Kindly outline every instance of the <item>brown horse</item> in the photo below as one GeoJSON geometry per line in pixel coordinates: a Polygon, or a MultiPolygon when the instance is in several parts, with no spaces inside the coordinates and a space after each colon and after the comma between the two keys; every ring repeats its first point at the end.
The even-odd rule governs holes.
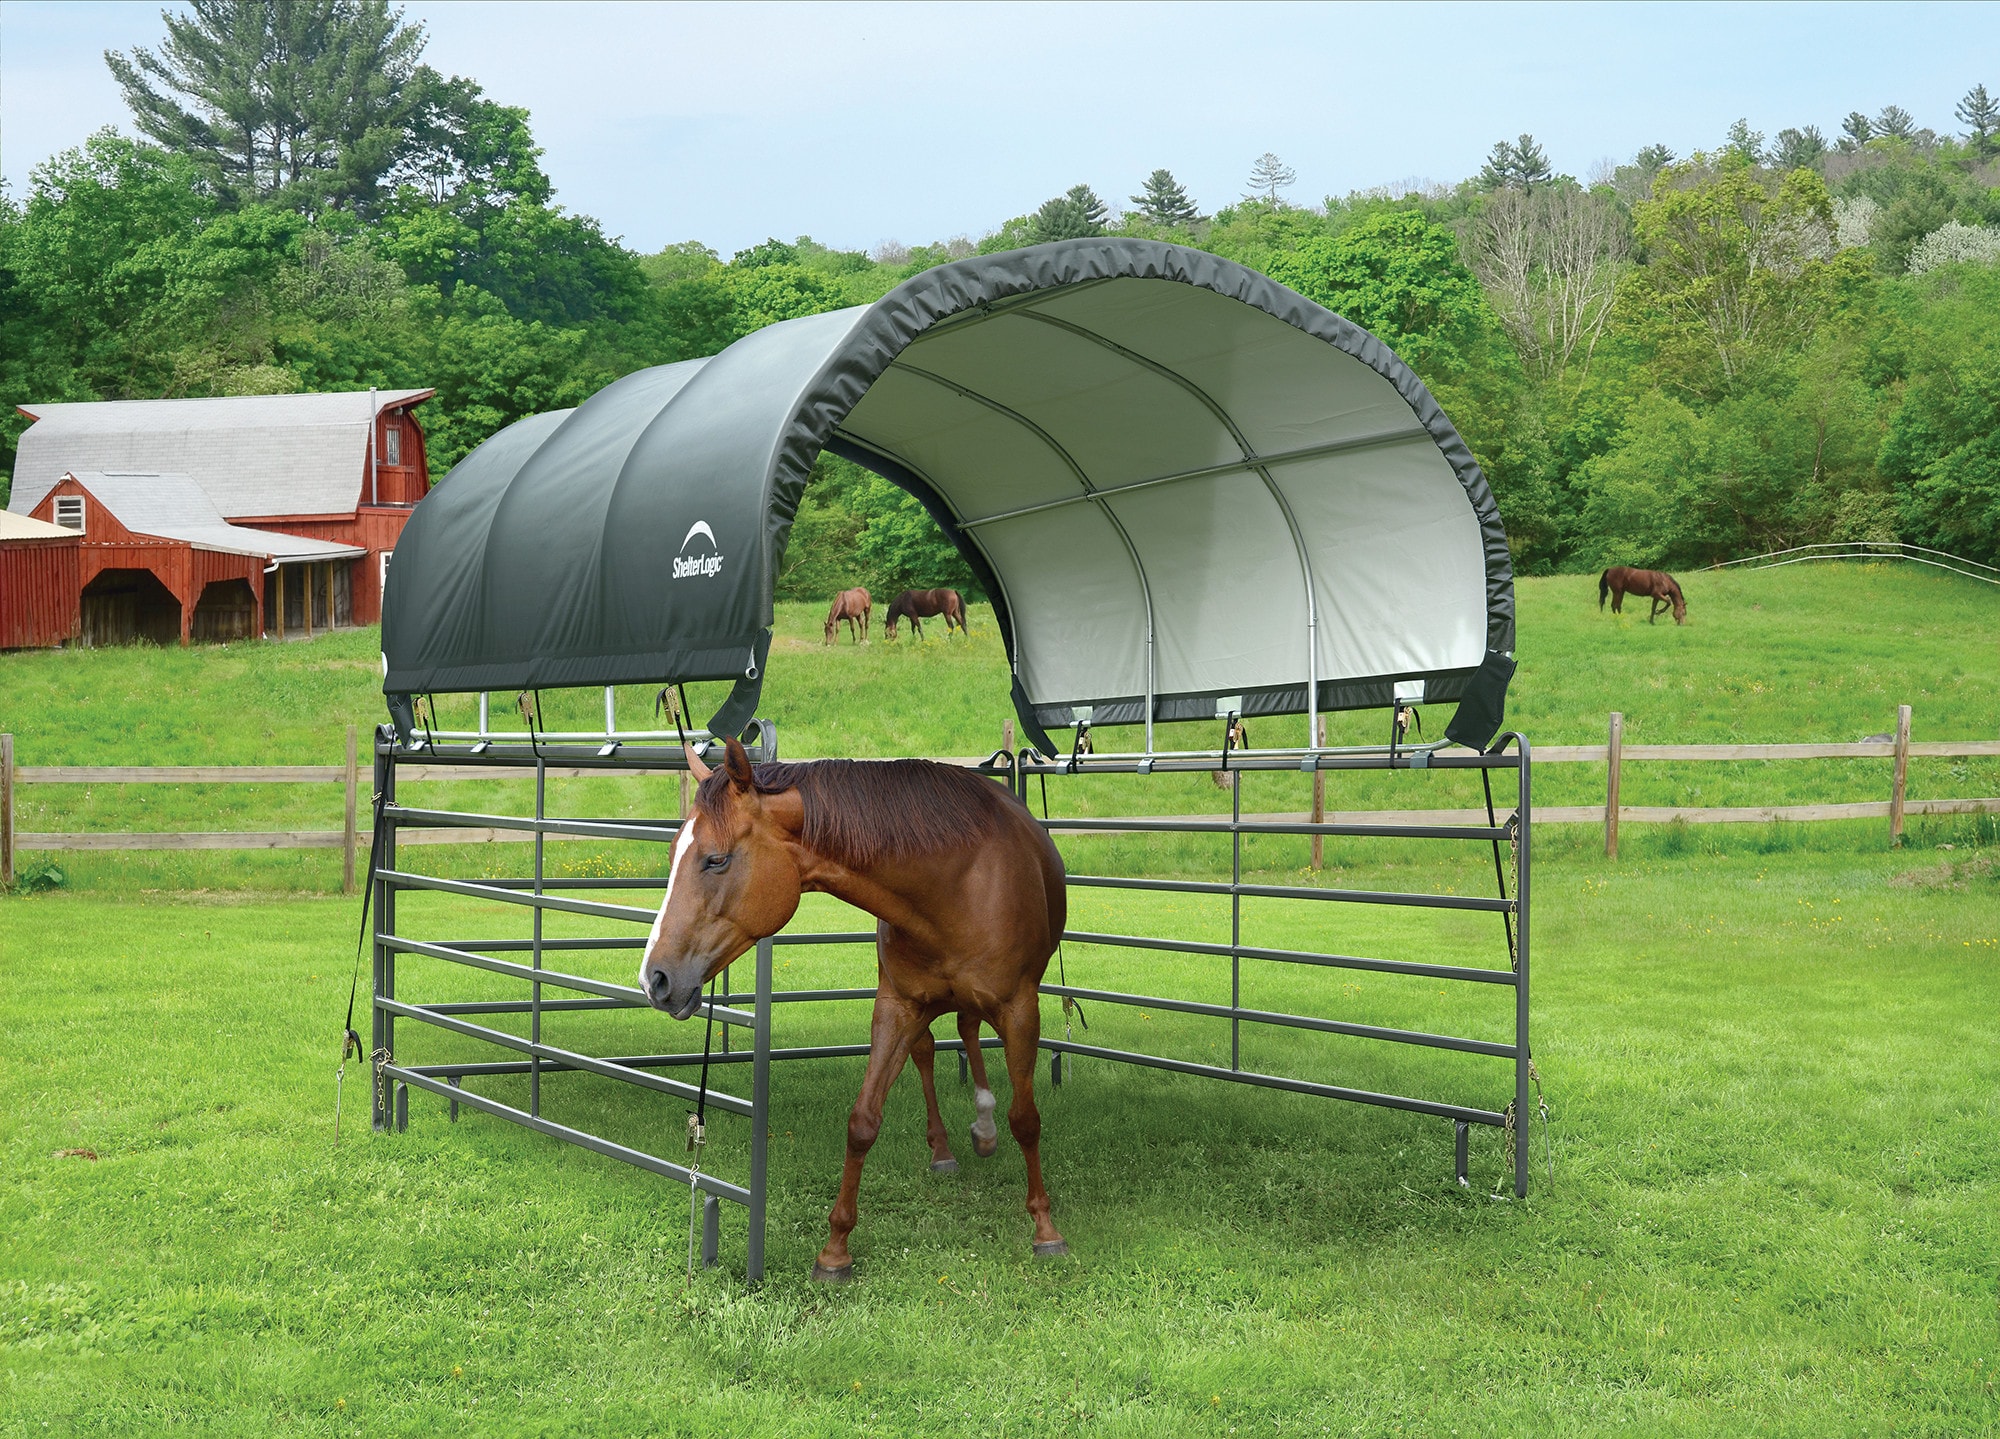
{"type": "Polygon", "coordinates": [[[1607,569],[1600,576],[1599,592],[1601,611],[1608,593],[1611,597],[1612,613],[1622,613],[1623,598],[1628,593],[1650,598],[1652,602],[1649,623],[1655,622],[1659,614],[1670,607],[1677,625],[1685,622],[1686,602],[1678,583],[1667,573],[1620,566],[1607,569]]]}
{"type": "Polygon", "coordinates": [[[971,1144],[981,1158],[998,1151],[995,1105],[978,1039],[982,1021],[1000,1035],[1013,1091],[1008,1120],[1025,1157],[1036,1256],[1064,1255],[1068,1248],[1052,1222],[1039,1159],[1040,1119],[1032,1091],[1040,1029],[1039,984],[1066,922],[1065,870],[1053,843],[1024,807],[993,782],[955,767],[917,760],[752,765],[740,742],[730,738],[723,767],[711,772],[690,749],[689,766],[700,779],[694,813],[675,838],[665,899],[644,953],[638,984],[654,1007],[682,1020],[697,1011],[703,985],[754,944],[788,924],[805,890],[830,893],[878,918],[878,980],[865,1078],[849,1117],[845,1166],[825,1245],[813,1267],[814,1278],[838,1282],[852,1277],[847,1239],[856,1222],[860,1171],[880,1129],[885,1096],[907,1060],[914,1058],[924,1093],[932,1171],[956,1171],[935,1089],[933,1020],[954,1011],[975,1086],[971,1144]]]}
{"type": "Polygon", "coordinates": [[[890,603],[885,620],[885,639],[895,639],[898,619],[906,615],[917,638],[922,638],[920,619],[941,615],[945,618],[948,638],[954,624],[961,632],[967,632],[964,606],[960,593],[953,589],[942,588],[927,590],[905,590],[890,603]]]}
{"type": "Polygon", "coordinates": [[[824,624],[824,644],[832,645],[838,622],[847,621],[851,641],[855,640],[855,625],[859,622],[859,642],[866,643],[872,609],[871,597],[865,588],[858,587],[840,592],[834,599],[824,624]]]}

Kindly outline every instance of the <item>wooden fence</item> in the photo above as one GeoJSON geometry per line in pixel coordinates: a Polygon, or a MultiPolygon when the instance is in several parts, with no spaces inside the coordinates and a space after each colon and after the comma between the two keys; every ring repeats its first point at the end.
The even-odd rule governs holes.
{"type": "MultiPolygon", "coordinates": [[[[347,727],[345,764],[288,766],[16,766],[12,734],[0,734],[0,884],[13,882],[15,851],[238,850],[336,848],[343,850],[343,888],[353,890],[358,853],[371,841],[370,831],[358,827],[361,776],[355,726],[347,727]],[[148,832],[19,832],[15,830],[15,787],[32,784],[189,784],[197,783],[338,784],[344,788],[344,824],[340,830],[148,832]]],[[[1900,842],[1906,816],[2000,813],[2000,798],[1908,800],[1905,793],[1909,758],[2000,758],[2000,741],[1912,742],[1910,706],[1901,706],[1893,739],[1835,745],[1816,743],[1624,745],[1622,713],[1611,713],[1606,745],[1539,746],[1532,752],[1536,765],[1586,763],[1607,765],[1606,796],[1603,805],[1536,807],[1539,823],[1602,823],[1607,854],[1616,857],[1620,823],[1758,823],[1887,818],[1892,843],[1900,842]],[[1621,803],[1622,770],[1626,763],[1803,760],[1891,760],[1886,798],[1880,801],[1743,807],[1630,806],[1621,803]]],[[[1330,811],[1323,809],[1323,775],[1316,773],[1314,812],[1266,818],[1336,820],[1347,813],[1379,824],[1472,823],[1474,811],[1330,811]]],[[[514,830],[467,828],[401,831],[400,844],[526,842],[533,836],[514,830]]],[[[401,781],[463,781],[482,777],[453,766],[400,766],[401,781]]],[[[550,778],[602,777],[607,771],[551,766],[550,778]]]]}

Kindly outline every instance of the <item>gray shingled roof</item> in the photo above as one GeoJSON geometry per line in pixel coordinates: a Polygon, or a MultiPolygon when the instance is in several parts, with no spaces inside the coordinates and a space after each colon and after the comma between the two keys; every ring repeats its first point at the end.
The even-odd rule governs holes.
{"type": "Polygon", "coordinates": [[[316,561],[364,555],[361,548],[231,524],[223,516],[201,486],[185,474],[79,471],[72,476],[128,529],[148,535],[185,541],[203,549],[285,561],[316,561]]]}
{"type": "MultiPolygon", "coordinates": [[[[222,515],[232,518],[354,512],[364,496],[371,398],[367,391],[346,393],[36,404],[19,407],[36,421],[20,438],[9,510],[24,514],[34,509],[67,471],[174,473],[194,476],[222,515]]],[[[373,399],[383,411],[432,394],[422,389],[378,391],[373,399]]]]}

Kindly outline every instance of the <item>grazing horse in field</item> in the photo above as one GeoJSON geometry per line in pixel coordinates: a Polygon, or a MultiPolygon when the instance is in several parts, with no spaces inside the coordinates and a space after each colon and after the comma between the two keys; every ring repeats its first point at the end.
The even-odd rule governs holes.
{"type": "Polygon", "coordinates": [[[954,624],[960,632],[967,632],[964,606],[960,593],[953,589],[942,588],[927,590],[905,590],[890,603],[885,620],[885,639],[895,639],[898,619],[906,615],[917,638],[922,638],[920,619],[941,615],[945,618],[948,638],[954,624]]]}
{"type": "Polygon", "coordinates": [[[971,1147],[982,1158],[997,1152],[996,1106],[979,1042],[982,1022],[999,1033],[1011,1082],[1010,1129],[1024,1152],[1036,1256],[1064,1255],[1068,1248],[1052,1222],[1039,1159],[1040,1120],[1032,1089],[1040,1026],[1038,987],[1066,923],[1065,866],[1045,831],[1005,789],[966,770],[921,760],[752,765],[739,741],[729,739],[723,766],[711,772],[689,748],[689,766],[700,781],[694,811],[675,839],[665,900],[644,951],[638,985],[653,1006],[681,1020],[697,1012],[703,985],[756,943],[789,923],[805,890],[829,893],[873,914],[878,922],[878,980],[866,1073],[848,1121],[845,1165],[825,1247],[812,1268],[814,1279],[841,1282],[853,1274],[847,1238],[856,1223],[860,1170],[879,1132],[886,1095],[907,1061],[914,1058],[924,1093],[931,1170],[956,1171],[935,1090],[933,1020],[954,1012],[975,1087],[971,1147]]]}
{"type": "Polygon", "coordinates": [[[859,623],[859,642],[866,643],[872,609],[871,597],[865,588],[858,587],[840,592],[834,599],[825,621],[824,630],[824,644],[832,645],[838,622],[846,621],[852,642],[855,638],[855,625],[859,623]]]}
{"type": "Polygon", "coordinates": [[[1656,622],[1658,614],[1671,607],[1676,624],[1685,623],[1686,602],[1678,583],[1667,573],[1620,566],[1607,569],[1600,576],[1599,591],[1601,611],[1607,594],[1611,596],[1612,613],[1621,613],[1625,594],[1633,594],[1653,600],[1648,623],[1656,622]]]}

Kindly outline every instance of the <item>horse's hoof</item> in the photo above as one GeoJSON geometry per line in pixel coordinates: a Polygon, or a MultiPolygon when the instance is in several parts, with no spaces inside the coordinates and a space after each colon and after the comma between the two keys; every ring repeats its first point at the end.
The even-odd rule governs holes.
{"type": "Polygon", "coordinates": [[[816,1282],[830,1284],[846,1284],[853,1280],[853,1266],[851,1262],[837,1267],[829,1268],[815,1261],[812,1267],[811,1278],[816,1282]]]}
{"type": "Polygon", "coordinates": [[[1066,1241],[1058,1239],[1050,1242],[1034,1242],[1033,1247],[1033,1255],[1038,1258],[1066,1257],[1070,1252],[1066,1241]]]}
{"type": "Polygon", "coordinates": [[[930,1169],[932,1173],[946,1174],[958,1172],[959,1166],[957,1160],[953,1157],[933,1160],[930,1164],[930,1169]]]}
{"type": "Polygon", "coordinates": [[[984,1138],[975,1130],[970,1131],[971,1145],[976,1156],[983,1159],[992,1158],[997,1152],[999,1145],[997,1132],[984,1138]]]}

